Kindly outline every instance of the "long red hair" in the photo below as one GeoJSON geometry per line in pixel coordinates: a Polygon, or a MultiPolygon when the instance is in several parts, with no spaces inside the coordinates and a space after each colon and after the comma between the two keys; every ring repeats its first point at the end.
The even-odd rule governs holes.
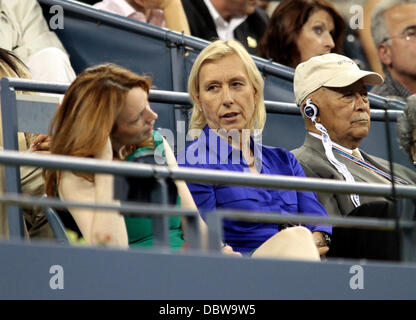
{"type": "MultiPolygon", "coordinates": [[[[52,136],[51,149],[52,154],[82,157],[92,157],[104,148],[107,139],[115,128],[116,121],[126,103],[127,93],[133,88],[139,87],[148,93],[151,87],[151,78],[140,76],[133,72],[114,64],[104,64],[88,68],[77,76],[66,92],[62,103],[51,122],[50,129],[50,135],[52,136]]],[[[59,180],[59,173],[55,170],[44,170],[46,194],[55,196],[59,180]]],[[[75,173],[90,181],[93,181],[93,173],[75,173]]]]}

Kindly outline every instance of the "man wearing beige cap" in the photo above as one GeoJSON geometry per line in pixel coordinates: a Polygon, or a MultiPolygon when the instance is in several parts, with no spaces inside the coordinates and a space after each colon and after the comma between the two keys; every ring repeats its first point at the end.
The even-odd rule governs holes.
{"type": "MultiPolygon", "coordinates": [[[[379,74],[360,70],[356,64],[349,58],[341,55],[331,53],[311,58],[305,62],[298,65],[295,71],[294,84],[294,90],[296,103],[301,109],[307,132],[304,143],[301,147],[292,151],[303,167],[306,175],[310,177],[343,180],[349,182],[391,183],[389,163],[381,158],[371,156],[359,149],[360,142],[368,135],[370,127],[370,107],[365,84],[379,84],[384,81],[379,74]]],[[[323,205],[330,216],[362,215],[369,216],[376,216],[384,209],[387,217],[391,212],[392,199],[381,197],[372,197],[357,195],[318,193],[318,199],[323,205]]],[[[416,180],[416,174],[411,170],[395,163],[394,169],[395,181],[399,184],[414,184],[416,180]]]]}

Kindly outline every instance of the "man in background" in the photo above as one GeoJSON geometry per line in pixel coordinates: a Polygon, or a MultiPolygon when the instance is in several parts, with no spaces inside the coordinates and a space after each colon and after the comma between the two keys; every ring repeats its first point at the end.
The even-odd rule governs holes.
{"type": "Polygon", "coordinates": [[[371,31],[378,55],[383,67],[385,74],[385,80],[382,85],[374,87],[371,92],[385,97],[394,98],[404,101],[410,95],[416,93],[416,0],[381,0],[375,7],[372,15],[371,24],[371,31]]]}
{"type": "Polygon", "coordinates": [[[191,35],[197,37],[210,41],[218,39],[225,40],[236,40],[241,42],[250,54],[255,54],[257,50],[257,45],[259,40],[265,31],[268,21],[268,17],[264,10],[256,7],[256,0],[182,0],[182,2],[188,21],[190,27],[191,35]]]}

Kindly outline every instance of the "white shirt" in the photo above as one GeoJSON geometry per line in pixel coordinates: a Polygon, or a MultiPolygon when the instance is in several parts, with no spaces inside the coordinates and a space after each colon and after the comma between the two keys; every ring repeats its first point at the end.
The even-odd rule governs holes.
{"type": "Polygon", "coordinates": [[[227,40],[235,40],[234,34],[234,30],[242,23],[246,20],[247,16],[239,18],[233,18],[228,22],[224,20],[218,12],[213,5],[210,0],[204,0],[205,3],[213,19],[216,26],[216,30],[219,37],[219,39],[226,41],[227,40]]]}
{"type": "Polygon", "coordinates": [[[0,0],[0,47],[11,51],[27,64],[34,80],[69,83],[76,77],[75,73],[71,66],[69,58],[63,46],[55,33],[49,30],[47,22],[43,17],[42,10],[39,4],[36,0],[0,0]]]}

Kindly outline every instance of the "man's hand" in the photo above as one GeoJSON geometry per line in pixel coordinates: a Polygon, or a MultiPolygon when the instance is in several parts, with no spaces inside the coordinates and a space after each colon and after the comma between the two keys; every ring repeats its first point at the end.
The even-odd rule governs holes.
{"type": "Polygon", "coordinates": [[[322,233],[318,231],[316,231],[312,233],[313,238],[318,249],[320,256],[325,256],[328,251],[329,251],[329,247],[328,247],[324,237],[322,233]]]}

